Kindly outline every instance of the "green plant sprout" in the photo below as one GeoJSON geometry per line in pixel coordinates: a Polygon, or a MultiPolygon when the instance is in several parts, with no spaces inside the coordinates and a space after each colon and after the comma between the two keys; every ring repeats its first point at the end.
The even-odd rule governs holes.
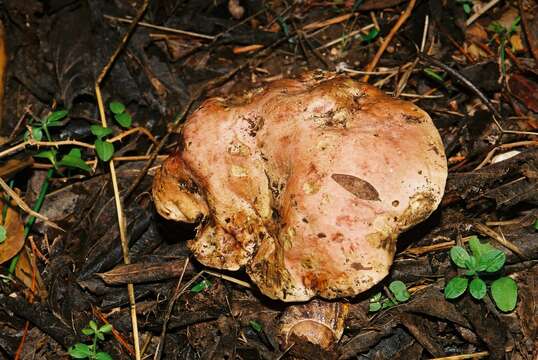
{"type": "MultiPolygon", "coordinates": [[[[488,243],[481,243],[477,236],[472,236],[469,241],[469,246],[472,255],[471,256],[463,246],[453,246],[450,251],[450,256],[455,265],[460,268],[467,270],[463,276],[457,276],[452,278],[446,285],[444,291],[445,298],[450,299],[454,299],[460,297],[468,288],[472,297],[478,300],[483,299],[487,293],[487,285],[483,278],[488,274],[493,274],[499,272],[505,264],[506,258],[505,254],[488,243]]],[[[497,307],[504,312],[510,312],[515,308],[517,301],[517,283],[511,278],[506,276],[498,278],[491,283],[490,288],[491,296],[497,307]]]]}
{"type": "Polygon", "coordinates": [[[95,321],[91,320],[89,323],[87,328],[82,329],[82,334],[93,337],[93,341],[90,345],[82,343],[77,343],[68,349],[68,353],[72,358],[79,359],[102,360],[112,360],[112,357],[107,352],[98,351],[98,342],[105,340],[105,334],[112,332],[112,327],[110,324],[106,324],[99,327],[95,321]]]}
{"type": "Polygon", "coordinates": [[[125,105],[119,102],[110,102],[109,107],[110,111],[114,114],[114,118],[119,125],[125,128],[127,128],[131,127],[132,123],[132,118],[130,114],[126,111],[126,109],[125,105]]]}
{"type": "Polygon", "coordinates": [[[257,321],[255,320],[251,320],[250,322],[249,320],[249,325],[254,331],[258,333],[262,332],[263,328],[261,324],[257,321]]]}
{"type": "Polygon", "coordinates": [[[112,134],[112,130],[110,128],[106,128],[98,125],[91,125],[90,130],[97,138],[94,143],[96,153],[101,160],[105,162],[109,161],[112,157],[115,151],[114,147],[112,143],[105,139],[108,135],[112,134]]]}
{"type": "Polygon", "coordinates": [[[472,1],[470,0],[458,0],[455,2],[460,3],[466,15],[470,15],[470,14],[472,10],[472,1]]]}
{"type": "Polygon", "coordinates": [[[192,287],[191,290],[192,293],[199,293],[211,287],[211,285],[212,285],[210,281],[206,279],[204,279],[192,287]]]}
{"type": "MultiPolygon", "coordinates": [[[[67,110],[61,110],[57,111],[54,111],[44,118],[39,121],[37,125],[31,125],[31,134],[32,138],[40,142],[43,138],[43,131],[50,142],[51,137],[49,132],[49,128],[54,127],[59,127],[64,125],[61,120],[67,116],[68,112],[67,110]]],[[[27,139],[30,135],[28,132],[26,132],[24,138],[27,139]]]]}
{"type": "Polygon", "coordinates": [[[520,18],[521,17],[517,16],[510,26],[509,28],[504,28],[501,24],[497,22],[493,22],[489,24],[488,29],[489,30],[494,32],[498,35],[500,44],[499,47],[499,53],[501,65],[501,68],[503,76],[506,74],[506,64],[505,66],[506,54],[505,45],[509,38],[516,32],[520,22],[520,18]]]}
{"type": "Polygon", "coordinates": [[[396,302],[387,297],[383,296],[381,292],[376,293],[370,300],[369,305],[369,312],[376,312],[380,310],[389,308],[394,306],[400,303],[406,302],[410,297],[410,295],[405,284],[401,281],[397,280],[389,283],[389,289],[393,296],[396,302]]]}
{"type": "Polygon", "coordinates": [[[535,230],[538,230],[538,219],[537,219],[534,224],[535,225],[533,225],[535,230]]]}

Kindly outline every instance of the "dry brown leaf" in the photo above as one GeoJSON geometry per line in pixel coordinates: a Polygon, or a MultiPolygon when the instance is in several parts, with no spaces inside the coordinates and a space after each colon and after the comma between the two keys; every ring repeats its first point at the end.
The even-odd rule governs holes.
{"type": "Polygon", "coordinates": [[[29,254],[28,256],[27,248],[23,248],[20,254],[20,256],[15,269],[15,276],[30,290],[32,295],[37,293],[41,300],[45,300],[49,296],[36,264],[35,261],[31,260],[29,254]]]}
{"type": "MultiPolygon", "coordinates": [[[[0,244],[0,264],[1,264],[9,260],[13,257],[20,251],[24,244],[24,227],[19,213],[15,205],[7,208],[6,216],[3,222],[3,225],[6,230],[6,240],[0,244]]],[[[3,200],[0,200],[0,221],[2,216],[5,203],[3,200]]]]}

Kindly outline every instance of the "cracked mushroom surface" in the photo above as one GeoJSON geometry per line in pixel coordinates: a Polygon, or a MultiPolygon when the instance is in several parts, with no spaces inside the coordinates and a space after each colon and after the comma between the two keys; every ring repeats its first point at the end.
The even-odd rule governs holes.
{"type": "Polygon", "coordinates": [[[245,267],[248,274],[266,296],[285,301],[305,301],[315,296],[329,299],[355,295],[372,287],[387,275],[395,253],[397,236],[403,231],[427,218],[437,207],[443,194],[447,173],[446,159],[440,136],[427,113],[411,103],[389,97],[373,86],[332,74],[313,72],[294,80],[281,80],[241,96],[207,99],[185,122],[178,150],[167,159],[155,176],[153,192],[157,210],[165,218],[187,222],[201,221],[196,238],[189,242],[189,247],[202,264],[220,269],[235,270],[245,267]]]}

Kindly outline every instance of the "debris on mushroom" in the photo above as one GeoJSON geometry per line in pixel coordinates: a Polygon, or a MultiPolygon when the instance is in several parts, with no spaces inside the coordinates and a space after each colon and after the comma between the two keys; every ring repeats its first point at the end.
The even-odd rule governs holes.
{"type": "Polygon", "coordinates": [[[389,97],[373,86],[330,73],[312,72],[296,80],[281,80],[242,96],[208,99],[185,122],[178,151],[168,158],[156,175],[153,190],[157,211],[166,218],[186,222],[200,222],[197,237],[188,244],[197,259],[206,266],[230,270],[244,268],[255,284],[268,297],[285,301],[306,301],[316,296],[328,299],[353,296],[370,288],[387,275],[395,253],[397,235],[427,218],[437,207],[443,194],[447,173],[446,159],[440,137],[428,114],[412,103],[389,97]]]}

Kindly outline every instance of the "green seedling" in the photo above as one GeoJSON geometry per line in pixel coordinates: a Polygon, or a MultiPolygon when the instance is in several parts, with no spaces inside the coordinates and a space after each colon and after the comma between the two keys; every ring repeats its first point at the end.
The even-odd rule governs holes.
{"type": "Polygon", "coordinates": [[[499,54],[501,65],[501,69],[504,76],[506,73],[506,64],[505,66],[506,54],[505,45],[512,35],[516,32],[520,22],[520,17],[518,16],[512,23],[509,28],[504,28],[501,24],[497,22],[493,22],[489,24],[488,29],[489,30],[494,32],[498,35],[500,44],[499,47],[499,54]]]}
{"type": "Polygon", "coordinates": [[[108,135],[112,134],[112,130],[110,128],[106,128],[98,125],[92,125],[90,128],[91,131],[97,138],[94,143],[95,148],[97,155],[101,160],[106,162],[110,160],[115,152],[113,144],[105,139],[108,135]]]}
{"type": "Polygon", "coordinates": [[[112,357],[107,352],[98,351],[98,342],[105,340],[105,334],[112,332],[112,327],[110,324],[106,324],[99,327],[95,321],[91,320],[89,323],[87,328],[82,329],[82,332],[84,335],[93,337],[93,341],[90,345],[82,343],[77,343],[68,349],[68,352],[71,357],[77,359],[104,360],[112,360],[112,357]]]}
{"type": "Polygon", "coordinates": [[[260,333],[262,332],[263,328],[261,324],[257,321],[255,320],[251,320],[249,323],[250,326],[255,332],[260,333]]]}
{"type": "Polygon", "coordinates": [[[191,290],[192,293],[199,293],[211,287],[211,283],[209,280],[205,279],[204,279],[192,287],[191,290]]]}
{"type": "Polygon", "coordinates": [[[401,281],[397,280],[389,283],[389,289],[393,296],[396,302],[387,297],[383,296],[381,292],[376,293],[370,300],[369,307],[369,312],[376,312],[380,310],[389,308],[395,306],[396,304],[406,302],[410,297],[410,295],[405,284],[401,281]]]}
{"type": "MultiPolygon", "coordinates": [[[[460,297],[468,288],[472,297],[478,300],[483,299],[487,293],[487,285],[483,278],[487,275],[495,274],[501,270],[505,263],[506,257],[503,252],[487,243],[481,243],[477,236],[473,236],[469,241],[470,255],[463,246],[453,246],[450,251],[450,256],[455,265],[459,268],[466,270],[464,275],[460,275],[453,278],[447,283],[444,290],[445,298],[450,299],[454,299],[460,297]]],[[[515,308],[517,300],[517,285],[514,280],[509,277],[500,277],[493,281],[490,288],[492,298],[498,308],[502,311],[507,312],[511,311],[515,308]]]]}
{"type": "Polygon", "coordinates": [[[458,0],[455,2],[460,3],[466,15],[470,15],[470,14],[472,10],[472,1],[470,0],[458,0]]]}
{"type": "Polygon", "coordinates": [[[534,224],[534,229],[537,230],[538,230],[538,219],[537,219],[534,224]]]}
{"type": "MultiPolygon", "coordinates": [[[[31,137],[35,140],[40,142],[43,138],[43,132],[49,141],[51,141],[51,137],[49,132],[49,128],[63,126],[64,124],[61,120],[67,116],[68,112],[67,110],[59,110],[51,113],[43,119],[39,120],[37,124],[31,125],[31,137]]],[[[25,140],[29,139],[30,133],[27,132],[25,135],[25,140]]]]}
{"type": "Polygon", "coordinates": [[[377,38],[377,37],[379,33],[379,29],[378,29],[374,27],[374,28],[371,29],[367,35],[361,35],[361,40],[366,43],[368,44],[370,43],[377,38]]]}
{"type": "Polygon", "coordinates": [[[110,102],[109,107],[110,111],[114,114],[114,118],[119,125],[125,128],[127,128],[131,127],[132,123],[132,118],[130,114],[126,111],[126,109],[125,105],[119,102],[110,102]]]}
{"type": "Polygon", "coordinates": [[[3,225],[0,225],[0,244],[4,242],[6,240],[7,236],[7,231],[3,225]]]}
{"type": "Polygon", "coordinates": [[[43,158],[48,159],[56,170],[58,170],[63,167],[68,168],[79,169],[84,171],[91,172],[91,169],[85,162],[82,158],[82,154],[80,148],[73,148],[58,161],[57,159],[58,151],[54,149],[46,150],[40,152],[34,155],[34,157],[43,158]]]}
{"type": "Polygon", "coordinates": [[[425,74],[433,80],[439,83],[444,86],[444,79],[446,75],[445,73],[441,74],[430,68],[426,68],[423,70],[425,74]]]}

